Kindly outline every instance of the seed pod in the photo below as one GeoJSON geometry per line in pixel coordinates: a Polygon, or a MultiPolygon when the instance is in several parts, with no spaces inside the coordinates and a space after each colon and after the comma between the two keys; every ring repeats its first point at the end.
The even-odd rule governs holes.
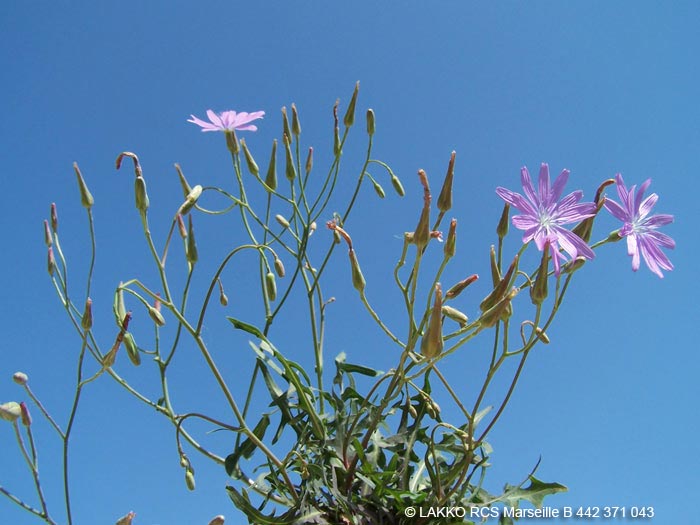
{"type": "Polygon", "coordinates": [[[474,274],[459,282],[454,285],[446,292],[445,297],[447,299],[452,299],[456,297],[467,287],[478,279],[478,274],[474,274]]]}
{"type": "Polygon", "coordinates": [[[198,253],[194,234],[192,217],[191,214],[188,218],[188,232],[186,252],[186,258],[189,264],[193,265],[197,262],[198,258],[198,253]]]}
{"type": "Polygon", "coordinates": [[[47,264],[47,268],[49,275],[53,275],[55,271],[56,267],[56,263],[53,250],[52,247],[48,247],[47,264]]]}
{"type": "Polygon", "coordinates": [[[480,308],[482,312],[490,309],[502,299],[506,294],[517,265],[519,257],[516,254],[507,272],[495,287],[491,293],[484,299],[480,305],[480,308]]]}
{"type": "Polygon", "coordinates": [[[208,525],[224,525],[224,523],[225,517],[222,515],[218,515],[211,520],[208,525]]]}
{"type": "Polygon", "coordinates": [[[548,266],[550,246],[549,242],[547,240],[543,249],[542,256],[538,272],[534,282],[530,289],[530,294],[531,300],[534,305],[540,305],[546,298],[548,294],[548,282],[549,278],[548,273],[548,266]]]}
{"type": "Polygon", "coordinates": [[[21,417],[21,408],[19,404],[15,402],[7,402],[9,403],[0,404],[0,419],[11,422],[15,422],[19,418],[21,417]]]}
{"type": "Polygon", "coordinates": [[[28,381],[28,375],[22,372],[15,372],[13,375],[13,381],[17,384],[21,385],[25,385],[28,381]]]}
{"type": "Polygon", "coordinates": [[[301,128],[298,114],[297,109],[294,103],[291,104],[292,114],[292,123],[291,130],[293,135],[298,137],[301,133],[301,128]]]}
{"type": "Polygon", "coordinates": [[[274,267],[278,277],[283,278],[285,275],[285,268],[283,263],[282,260],[277,257],[275,257],[274,262],[274,267]]]}
{"type": "Polygon", "coordinates": [[[518,288],[513,287],[510,292],[505,295],[502,299],[489,309],[483,312],[479,320],[481,327],[488,328],[493,326],[506,315],[507,317],[512,299],[518,294],[518,288]]]}
{"type": "Polygon", "coordinates": [[[379,198],[384,199],[385,197],[385,192],[382,187],[379,183],[373,180],[373,185],[375,192],[379,197],[379,198]]]}
{"type": "Polygon", "coordinates": [[[361,294],[363,293],[366,285],[366,282],[358,262],[357,257],[355,251],[351,248],[349,251],[349,257],[351,265],[351,269],[352,283],[354,288],[361,294]]]}
{"type": "Polygon", "coordinates": [[[457,152],[453,151],[448,166],[448,168],[437,203],[437,206],[440,211],[445,212],[449,210],[452,206],[452,188],[453,184],[454,168],[456,153],[457,152]]]}
{"type": "Polygon", "coordinates": [[[279,214],[275,215],[275,220],[285,229],[289,227],[289,222],[286,218],[279,214]]]}
{"type": "Polygon", "coordinates": [[[418,223],[414,232],[413,242],[418,248],[422,249],[428,244],[430,237],[430,227],[429,223],[430,217],[430,208],[431,196],[426,173],[422,169],[418,171],[419,178],[424,189],[424,203],[418,223]]]}
{"type": "Polygon", "coordinates": [[[54,234],[56,234],[58,229],[57,207],[55,203],[52,203],[51,206],[50,210],[51,228],[54,234]]]}
{"type": "Polygon", "coordinates": [[[88,209],[91,208],[94,203],[94,199],[87,186],[85,182],[79,169],[78,165],[75,161],[73,165],[75,171],[78,182],[80,193],[82,206],[88,209]]]}
{"type": "Polygon", "coordinates": [[[227,147],[234,156],[239,154],[239,144],[234,130],[225,130],[225,135],[227,147]]]}
{"type": "Polygon", "coordinates": [[[401,197],[405,196],[405,191],[402,184],[400,180],[396,175],[392,173],[391,176],[391,182],[394,189],[397,194],[401,197]]]}
{"type": "Polygon", "coordinates": [[[188,469],[185,474],[185,480],[188,490],[193,491],[195,490],[195,480],[194,475],[192,471],[188,469]]]}
{"type": "Polygon", "coordinates": [[[456,252],[456,229],[457,221],[453,218],[450,223],[450,227],[448,233],[447,239],[444,246],[444,255],[446,259],[448,259],[454,256],[456,252]]]}
{"type": "Polygon", "coordinates": [[[148,311],[149,315],[156,325],[160,327],[164,326],[166,322],[163,316],[155,307],[149,306],[148,311]]]}
{"type": "Polygon", "coordinates": [[[272,272],[268,272],[265,279],[266,285],[266,291],[268,300],[272,302],[276,300],[277,292],[275,276],[272,272]]]}
{"type": "Polygon", "coordinates": [[[115,294],[113,305],[113,311],[115,315],[115,320],[118,328],[122,327],[127,314],[125,306],[122,285],[124,283],[120,282],[115,294]]]}
{"type": "Polygon", "coordinates": [[[246,144],[245,140],[241,139],[240,143],[243,150],[247,166],[250,173],[257,177],[259,174],[259,168],[246,144]]]}
{"type": "Polygon", "coordinates": [[[309,147],[308,153],[305,165],[305,172],[306,176],[308,176],[312,170],[313,164],[313,147],[309,147]]]}
{"type": "Polygon", "coordinates": [[[83,315],[81,319],[81,325],[83,330],[87,331],[91,329],[93,324],[92,305],[92,300],[89,298],[87,298],[85,306],[83,315]]]}
{"type": "Polygon", "coordinates": [[[220,304],[224,307],[228,305],[228,298],[225,293],[221,279],[218,279],[219,291],[220,291],[219,300],[220,304]]]}
{"type": "Polygon", "coordinates": [[[468,321],[467,315],[460,311],[452,307],[443,304],[442,309],[442,314],[456,322],[460,324],[462,327],[466,325],[468,321]]]}
{"type": "Polygon", "coordinates": [[[292,134],[289,123],[287,115],[286,107],[282,107],[281,112],[282,112],[283,126],[283,139],[287,141],[291,141],[292,134]]]}
{"type": "Polygon", "coordinates": [[[285,169],[285,176],[289,181],[293,181],[296,177],[296,169],[294,165],[293,157],[290,144],[289,137],[285,135],[284,146],[285,144],[285,162],[286,160],[285,169]]]}
{"type": "Polygon", "coordinates": [[[186,198],[191,193],[192,189],[186,179],[178,163],[174,164],[174,165],[178,175],[179,179],[183,192],[183,196],[186,198]]]}
{"type": "Polygon", "coordinates": [[[367,128],[367,132],[370,137],[375,133],[375,115],[372,109],[368,109],[366,113],[367,128]]]}
{"type": "Polygon", "coordinates": [[[177,219],[178,230],[180,235],[183,240],[187,238],[187,230],[183,220],[182,215],[178,214],[176,221],[177,219]]]}
{"type": "Polygon", "coordinates": [[[504,206],[499,222],[497,226],[496,232],[499,238],[499,239],[503,239],[507,235],[509,227],[509,213],[510,205],[506,203],[504,206]]]}
{"type": "Polygon", "coordinates": [[[345,114],[343,121],[346,128],[350,127],[354,124],[355,110],[358,95],[360,82],[358,81],[355,86],[352,97],[345,114]]]}
{"type": "Polygon", "coordinates": [[[191,209],[195,206],[202,193],[203,189],[201,185],[196,185],[187,195],[184,203],[180,207],[177,214],[183,216],[188,214],[191,209]]]}
{"type": "Polygon", "coordinates": [[[274,191],[277,186],[276,159],[277,140],[275,139],[273,142],[269,164],[267,172],[266,177],[265,183],[268,189],[274,191]]]}
{"type": "Polygon", "coordinates": [[[21,421],[24,426],[27,427],[31,426],[32,420],[31,416],[27,407],[25,403],[21,401],[20,405],[21,415],[21,421]]]}
{"type": "Polygon", "coordinates": [[[140,176],[135,178],[135,201],[136,207],[141,214],[145,214],[149,206],[149,200],[147,192],[145,179],[140,176]]]}
{"type": "Polygon", "coordinates": [[[443,351],[442,322],[442,290],[439,282],[435,287],[435,297],[433,306],[427,328],[423,336],[420,349],[422,355],[429,359],[436,357],[443,351]]]}
{"type": "Polygon", "coordinates": [[[123,339],[123,342],[130,360],[135,366],[139,366],[141,364],[141,360],[140,353],[134,339],[133,335],[129,332],[125,332],[123,339]]]}
{"type": "Polygon", "coordinates": [[[49,225],[48,220],[44,220],[43,225],[44,223],[44,237],[45,243],[47,247],[51,247],[53,243],[53,238],[49,225]]]}

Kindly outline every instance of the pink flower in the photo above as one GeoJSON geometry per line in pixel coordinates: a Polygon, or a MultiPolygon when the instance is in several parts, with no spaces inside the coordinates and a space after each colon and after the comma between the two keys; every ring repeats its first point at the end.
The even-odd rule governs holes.
{"type": "Polygon", "coordinates": [[[219,114],[210,109],[206,111],[210,122],[206,122],[192,115],[188,121],[201,127],[203,132],[216,131],[227,131],[242,130],[257,131],[257,126],[249,123],[253,121],[264,117],[265,111],[257,111],[252,113],[231,111],[225,111],[219,114]]]}

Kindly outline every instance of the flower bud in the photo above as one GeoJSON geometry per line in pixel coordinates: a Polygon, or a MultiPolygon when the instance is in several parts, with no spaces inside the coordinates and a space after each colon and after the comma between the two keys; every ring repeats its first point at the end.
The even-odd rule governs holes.
{"type": "Polygon", "coordinates": [[[465,326],[468,321],[467,315],[460,311],[450,306],[444,305],[442,308],[442,313],[443,315],[460,324],[461,327],[465,326]]]}
{"type": "Polygon", "coordinates": [[[274,267],[278,277],[283,278],[285,275],[285,268],[283,263],[282,260],[277,257],[275,257],[274,262],[274,267]]]}
{"type": "Polygon", "coordinates": [[[179,179],[183,192],[183,195],[186,199],[190,193],[191,193],[192,189],[186,179],[178,163],[174,164],[174,165],[178,175],[179,179]]]}
{"type": "Polygon", "coordinates": [[[285,169],[285,176],[289,181],[293,181],[296,177],[296,169],[294,163],[293,156],[291,150],[290,141],[288,140],[288,136],[285,135],[284,146],[285,144],[285,158],[286,162],[285,169]]]}
{"type": "Polygon", "coordinates": [[[145,214],[149,206],[149,200],[147,192],[145,180],[143,177],[140,176],[135,178],[135,200],[136,208],[142,213],[140,214],[145,214]]]}
{"type": "Polygon", "coordinates": [[[183,240],[187,238],[187,230],[183,220],[182,215],[178,214],[177,215],[176,217],[178,229],[180,235],[183,240]]]}
{"type": "Polygon", "coordinates": [[[162,314],[155,307],[149,306],[148,311],[149,315],[156,325],[160,327],[165,326],[166,322],[162,314]]]}
{"type": "Polygon", "coordinates": [[[355,86],[351,100],[346,111],[343,121],[346,128],[351,127],[354,123],[355,111],[356,103],[358,95],[360,82],[358,81],[355,86]]]}
{"type": "Polygon", "coordinates": [[[266,285],[265,287],[268,300],[272,302],[276,301],[277,293],[276,282],[275,275],[271,272],[267,272],[265,280],[266,285]]]}
{"type": "Polygon", "coordinates": [[[449,210],[452,206],[452,191],[454,171],[454,167],[456,152],[453,150],[448,166],[448,168],[437,203],[437,206],[440,211],[445,212],[449,210]]]}
{"type": "Polygon", "coordinates": [[[620,233],[620,230],[616,230],[611,232],[610,233],[605,241],[608,242],[616,242],[620,241],[623,237],[620,233]]]}
{"type": "Polygon", "coordinates": [[[420,350],[422,355],[429,359],[436,357],[441,353],[443,348],[442,325],[442,290],[439,282],[435,287],[435,298],[427,329],[424,334],[421,342],[421,346],[420,350]]]}
{"type": "Polygon", "coordinates": [[[367,132],[370,137],[375,133],[375,115],[372,109],[368,109],[366,113],[367,128],[367,132]]]}
{"type": "Polygon", "coordinates": [[[124,332],[123,342],[128,356],[130,360],[134,366],[139,366],[141,363],[141,359],[139,351],[132,333],[128,332],[124,332]]]}
{"type": "Polygon", "coordinates": [[[18,371],[13,374],[13,380],[16,384],[20,385],[24,385],[28,382],[28,378],[27,374],[18,371]]]}
{"type": "Polygon", "coordinates": [[[400,180],[396,175],[392,173],[391,176],[391,182],[394,189],[397,194],[401,197],[405,196],[405,191],[402,184],[400,180]]]}
{"type": "Polygon", "coordinates": [[[80,193],[82,206],[88,209],[91,208],[94,203],[94,199],[89,190],[85,182],[79,169],[78,164],[74,161],[73,165],[76,175],[78,182],[80,193]]]}
{"type": "Polygon", "coordinates": [[[481,312],[484,312],[490,309],[495,305],[500,302],[502,298],[506,295],[508,287],[509,287],[514,273],[517,266],[519,257],[516,255],[507,272],[489,295],[484,299],[480,305],[481,312]]]}
{"type": "Polygon", "coordinates": [[[509,227],[509,213],[510,205],[506,203],[502,212],[499,222],[497,226],[496,232],[499,238],[499,239],[503,239],[507,235],[509,227]]]}
{"type": "Polygon", "coordinates": [[[185,480],[188,490],[193,491],[195,490],[195,480],[194,475],[192,471],[188,469],[185,474],[185,480]]]}
{"type": "Polygon", "coordinates": [[[218,515],[211,520],[208,525],[224,525],[224,523],[225,517],[222,515],[218,515]]]}
{"type": "Polygon", "coordinates": [[[122,328],[124,320],[127,314],[124,301],[123,289],[122,288],[123,283],[120,282],[115,294],[113,305],[113,310],[117,327],[122,328]]]}
{"type": "Polygon", "coordinates": [[[54,234],[56,234],[58,229],[57,207],[55,203],[52,203],[51,206],[50,210],[51,228],[54,234]]]}
{"type": "Polygon", "coordinates": [[[536,327],[535,330],[536,333],[543,344],[549,344],[550,340],[546,333],[539,327],[536,327]]]}
{"type": "Polygon", "coordinates": [[[21,421],[24,426],[27,427],[31,426],[32,422],[32,419],[28,409],[25,403],[21,401],[20,405],[21,415],[21,421]]]}
{"type": "Polygon", "coordinates": [[[259,174],[259,168],[246,144],[245,140],[241,139],[240,143],[243,150],[247,166],[250,173],[257,177],[259,174]]]}
{"type": "Polygon", "coordinates": [[[538,272],[534,282],[530,289],[530,295],[532,303],[539,306],[546,298],[548,294],[548,282],[549,278],[548,271],[548,266],[550,246],[549,241],[546,241],[542,252],[542,256],[538,272]]]}
{"type": "Polygon", "coordinates": [[[22,413],[21,408],[19,404],[15,402],[7,402],[9,403],[0,404],[0,419],[11,422],[15,422],[19,418],[20,418],[22,413]]]}
{"type": "Polygon", "coordinates": [[[293,135],[298,137],[301,133],[301,129],[300,122],[297,109],[294,103],[291,104],[292,114],[292,121],[291,130],[293,135]]]}
{"type": "Polygon", "coordinates": [[[349,257],[351,265],[351,269],[352,283],[354,288],[363,295],[366,284],[366,282],[359,265],[355,251],[351,248],[349,251],[349,257]]]}
{"type": "Polygon", "coordinates": [[[414,232],[413,242],[417,247],[422,249],[427,245],[430,238],[430,226],[429,222],[430,218],[430,208],[431,196],[426,174],[424,170],[420,169],[418,173],[420,181],[424,188],[424,203],[418,223],[414,232]]]}
{"type": "Polygon", "coordinates": [[[307,177],[309,177],[308,176],[312,170],[313,164],[313,147],[309,147],[308,153],[305,165],[305,173],[307,177]]]}
{"type": "Polygon", "coordinates": [[[500,268],[499,270],[494,244],[490,246],[490,266],[492,279],[493,287],[496,287],[501,280],[500,268]]]}
{"type": "Polygon", "coordinates": [[[418,415],[416,410],[414,406],[411,404],[409,404],[408,407],[409,414],[415,419],[418,415]]]}
{"type": "Polygon", "coordinates": [[[453,218],[450,223],[450,227],[448,233],[447,239],[444,246],[444,255],[446,259],[448,259],[454,256],[456,252],[456,229],[457,221],[453,218]]]}
{"type": "Polygon", "coordinates": [[[374,180],[372,180],[373,185],[375,192],[379,197],[379,198],[384,199],[385,197],[385,192],[380,184],[374,180]]]}
{"type": "Polygon", "coordinates": [[[56,268],[56,263],[53,250],[52,247],[48,247],[47,264],[47,268],[49,275],[53,276],[54,273],[56,268]]]}
{"type": "Polygon", "coordinates": [[[225,133],[226,142],[228,150],[234,155],[238,155],[239,151],[239,145],[237,137],[234,130],[228,130],[228,129],[224,131],[225,133]]]}
{"type": "Polygon", "coordinates": [[[489,309],[483,312],[479,320],[480,326],[484,328],[488,328],[493,326],[500,320],[509,314],[509,310],[512,311],[511,304],[512,299],[518,294],[518,288],[513,287],[502,299],[489,309]]]}
{"type": "Polygon", "coordinates": [[[132,525],[133,519],[136,515],[134,512],[129,512],[129,513],[118,520],[115,525],[132,525]]]}
{"type": "Polygon", "coordinates": [[[217,280],[219,287],[220,294],[219,295],[219,300],[220,304],[224,307],[228,305],[228,298],[225,293],[221,279],[217,279],[217,280]]]}
{"type": "Polygon", "coordinates": [[[53,243],[53,238],[49,225],[48,220],[44,220],[44,235],[45,243],[47,247],[51,247],[53,243]]]}
{"type": "Polygon", "coordinates": [[[571,273],[576,271],[582,267],[585,264],[586,260],[584,257],[580,256],[573,260],[569,261],[564,265],[562,269],[563,273],[571,273]]]}
{"type": "Polygon", "coordinates": [[[188,216],[188,232],[186,252],[186,259],[190,265],[194,265],[198,260],[198,254],[194,232],[193,227],[192,215],[188,216]]]}
{"type": "Polygon", "coordinates": [[[289,123],[287,115],[286,107],[282,107],[281,111],[283,120],[283,139],[286,141],[291,141],[292,134],[289,123]]]}
{"type": "Polygon", "coordinates": [[[83,330],[87,331],[91,329],[93,324],[92,305],[92,300],[89,298],[87,298],[85,306],[83,315],[81,319],[81,325],[83,330]]]}
{"type": "Polygon", "coordinates": [[[478,279],[478,274],[474,274],[459,282],[454,285],[446,292],[445,297],[447,299],[452,299],[458,296],[461,292],[478,279]]]}
{"type": "Polygon", "coordinates": [[[334,156],[337,157],[341,155],[341,145],[339,131],[338,110],[339,100],[336,100],[333,110],[334,120],[334,144],[333,148],[334,156]]]}
{"type": "Polygon", "coordinates": [[[186,197],[185,201],[180,207],[177,214],[183,216],[188,214],[190,210],[194,207],[200,197],[202,193],[203,189],[201,185],[196,185],[190,192],[186,197]]]}
{"type": "Polygon", "coordinates": [[[276,157],[277,142],[276,138],[273,142],[270,159],[266,176],[265,183],[268,189],[274,191],[277,187],[276,157]]]}
{"type": "Polygon", "coordinates": [[[289,227],[289,222],[286,218],[279,214],[275,215],[275,220],[285,229],[289,227]]]}

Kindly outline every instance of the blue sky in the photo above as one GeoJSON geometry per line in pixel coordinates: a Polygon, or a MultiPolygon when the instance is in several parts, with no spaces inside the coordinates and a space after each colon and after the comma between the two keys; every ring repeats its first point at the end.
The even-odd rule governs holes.
{"type": "MultiPolygon", "coordinates": [[[[423,167],[438,188],[452,150],[457,150],[454,215],[459,221],[458,262],[446,279],[473,273],[488,275],[488,250],[502,206],[493,189],[500,185],[519,190],[519,167],[548,162],[553,172],[571,169],[569,189],[582,188],[591,199],[599,182],[621,171],[630,184],[653,178],[651,189],[661,195],[655,211],[675,214],[675,223],[665,230],[678,242],[670,256],[676,268],[661,281],[644,267],[634,274],[622,243],[606,248],[580,273],[550,335],[553,343],[533,353],[513,400],[491,438],[494,450],[490,489],[519,481],[542,455],[539,478],[565,483],[571,491],[550,500],[552,506],[652,505],[660,523],[688,522],[697,488],[697,358],[691,338],[692,325],[698,321],[696,262],[698,256],[696,167],[700,141],[697,3],[683,1],[664,6],[654,2],[443,2],[433,7],[417,2],[354,2],[350,8],[331,3],[123,2],[113,5],[84,2],[5,5],[0,16],[0,67],[3,72],[4,117],[0,129],[3,157],[3,204],[0,208],[4,253],[0,260],[0,283],[3,293],[0,401],[22,398],[10,377],[17,370],[27,371],[35,390],[63,421],[70,398],[79,341],[69,327],[46,274],[42,224],[52,201],[59,205],[62,238],[76,285],[86,268],[88,239],[71,166],[77,160],[94,195],[99,247],[94,299],[104,341],[112,337],[111,294],[117,283],[136,274],[153,279],[152,269],[143,272],[145,248],[132,202],[132,174],[113,170],[115,155],[126,150],[140,154],[153,205],[176,206],[181,194],[172,164],[179,161],[192,184],[225,185],[233,182],[222,136],[201,133],[185,119],[208,109],[266,110],[258,132],[245,137],[261,165],[265,165],[272,139],[280,135],[279,109],[294,102],[300,110],[305,144],[314,146],[319,174],[330,159],[333,101],[347,102],[356,80],[361,80],[360,109],[373,108],[378,116],[374,156],[388,162],[405,183],[406,198],[394,197],[385,174],[373,171],[389,194],[380,202],[367,184],[351,230],[368,284],[368,296],[388,319],[394,319],[400,296],[384,287],[400,251],[402,233],[415,227],[422,199],[415,172],[423,167]]],[[[243,522],[224,494],[225,473],[196,460],[198,490],[191,494],[184,486],[170,427],[104,377],[86,391],[73,445],[75,523],[108,522],[134,509],[138,524],[199,524],[222,512],[231,524],[243,522]]],[[[365,316],[349,284],[345,257],[337,257],[336,279],[329,282],[326,294],[342,298],[328,332],[327,357],[344,350],[355,361],[391,367],[380,336],[365,316]]],[[[29,495],[31,482],[17,461],[10,427],[0,428],[0,484],[29,495]]],[[[61,491],[56,461],[59,451],[47,427],[38,422],[45,490],[59,517],[61,491]]],[[[172,381],[191,397],[180,402],[217,411],[210,384],[199,381],[202,366],[194,358],[172,381]]],[[[480,376],[469,368],[485,345],[452,356],[447,367],[466,392],[480,376]]],[[[220,224],[217,231],[200,230],[200,254],[217,254],[239,238],[220,224]]],[[[345,176],[354,182],[365,143],[362,119],[344,156],[345,176]]],[[[232,278],[230,316],[250,311],[245,277],[232,278]]],[[[294,311],[272,331],[303,362],[303,343],[285,339],[295,325],[294,311]]],[[[143,389],[152,388],[153,370],[133,369],[124,361],[118,369],[143,389]]],[[[0,499],[0,522],[29,523],[29,515],[0,499]]],[[[214,323],[207,336],[223,349],[231,333],[214,323]]],[[[604,217],[595,239],[616,227],[611,217],[604,217]]],[[[485,278],[474,291],[472,307],[488,292],[485,278]]],[[[237,359],[224,360],[232,378],[243,369],[237,359]]],[[[520,243],[514,234],[506,247],[514,253],[520,243]]]]}

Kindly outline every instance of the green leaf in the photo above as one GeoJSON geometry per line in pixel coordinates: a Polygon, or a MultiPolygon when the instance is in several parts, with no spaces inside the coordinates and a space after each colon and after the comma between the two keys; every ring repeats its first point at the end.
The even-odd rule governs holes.
{"type": "MultiPolygon", "coordinates": [[[[255,451],[256,446],[249,437],[238,446],[234,452],[226,457],[225,462],[225,467],[226,471],[229,476],[235,476],[236,474],[238,463],[241,457],[249,459],[255,451]]],[[[270,418],[268,414],[264,414],[254,428],[253,433],[256,437],[262,440],[267,429],[270,423],[270,418]]]]}
{"type": "Polygon", "coordinates": [[[237,329],[242,330],[251,334],[261,339],[265,338],[264,337],[263,333],[256,327],[252,325],[236,319],[231,317],[226,317],[233,325],[237,329]]]}
{"type": "Polygon", "coordinates": [[[227,486],[226,489],[235,506],[246,514],[250,521],[262,525],[290,525],[296,522],[295,513],[293,508],[280,516],[268,515],[261,513],[258,509],[254,507],[246,497],[231,486],[227,486]]]}
{"type": "Polygon", "coordinates": [[[518,501],[523,500],[529,501],[538,508],[541,508],[545,496],[561,492],[567,492],[567,487],[558,483],[545,483],[531,475],[529,475],[530,485],[524,488],[516,487],[509,488],[500,499],[507,505],[515,505],[518,501]]]}

